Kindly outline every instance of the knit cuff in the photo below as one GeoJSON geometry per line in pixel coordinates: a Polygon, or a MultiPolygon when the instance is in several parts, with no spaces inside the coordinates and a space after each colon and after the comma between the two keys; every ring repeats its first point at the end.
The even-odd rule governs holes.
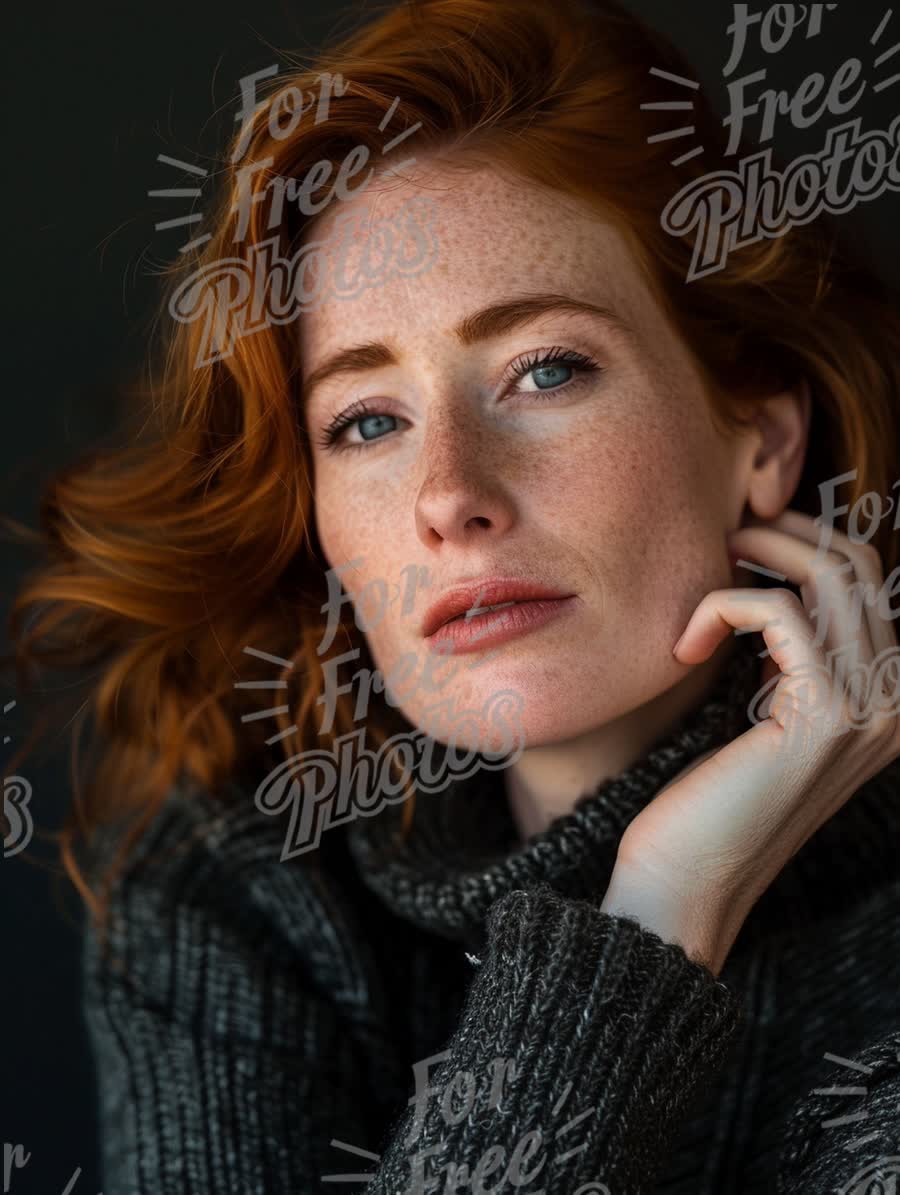
{"type": "Polygon", "coordinates": [[[407,1157],[418,1182],[403,1187],[403,1191],[444,1189],[425,1185],[454,1165],[467,1167],[472,1185],[479,1166],[487,1187],[500,1186],[503,1172],[515,1186],[539,1180],[543,1190],[575,1190],[579,1183],[605,1184],[613,1195],[651,1191],[675,1133],[698,1088],[719,1069],[742,1014],[738,996],[675,943],[666,942],[632,918],[604,913],[593,903],[566,898],[544,884],[530,890],[509,892],[492,905],[486,921],[486,948],[450,1046],[428,1078],[430,1095],[420,1097],[393,1145],[421,1155],[417,1166],[407,1157]]]}

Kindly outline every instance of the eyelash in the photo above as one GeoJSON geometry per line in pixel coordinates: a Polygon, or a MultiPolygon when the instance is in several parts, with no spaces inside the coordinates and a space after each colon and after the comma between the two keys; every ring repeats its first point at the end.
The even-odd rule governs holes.
{"type": "MultiPolygon", "coordinates": [[[[508,383],[520,380],[537,368],[559,362],[572,365],[582,376],[547,391],[519,391],[533,397],[549,399],[583,384],[591,373],[603,373],[604,369],[594,358],[576,351],[555,347],[549,350],[538,350],[512,363],[502,381],[508,383]]],[[[367,400],[358,400],[334,418],[322,432],[318,441],[321,448],[327,451],[345,451],[364,448],[387,437],[377,437],[373,440],[341,445],[339,442],[345,429],[365,417],[384,413],[370,407],[367,400]]]]}

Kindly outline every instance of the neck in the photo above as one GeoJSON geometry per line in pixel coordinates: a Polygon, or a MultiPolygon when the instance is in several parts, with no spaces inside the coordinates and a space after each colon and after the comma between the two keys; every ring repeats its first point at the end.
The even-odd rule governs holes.
{"type": "Polygon", "coordinates": [[[734,637],[730,635],[708,661],[696,666],[679,682],[650,700],[614,719],[569,740],[526,748],[516,762],[504,770],[506,796],[521,842],[541,833],[557,818],[571,812],[579,799],[595,791],[599,785],[618,775],[644,755],[657,740],[674,729],[684,716],[705,699],[734,650],[734,637]]]}

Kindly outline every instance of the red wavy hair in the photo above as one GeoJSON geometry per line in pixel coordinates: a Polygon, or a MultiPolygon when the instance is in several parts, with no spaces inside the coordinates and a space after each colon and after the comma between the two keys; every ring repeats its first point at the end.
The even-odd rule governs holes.
{"type": "MultiPolygon", "coordinates": [[[[681,118],[641,108],[643,102],[673,99],[673,86],[650,67],[690,77],[693,69],[668,42],[612,0],[412,0],[391,6],[324,52],[272,80],[239,163],[223,158],[221,192],[211,239],[171,271],[173,286],[205,264],[244,254],[270,235],[268,198],[252,206],[247,234],[236,240],[237,171],[248,162],[272,158],[270,169],[254,174],[253,189],[262,192],[273,177],[301,179],[322,158],[337,168],[355,145],[381,154],[379,123],[399,96],[400,127],[422,125],[396,154],[506,170],[585,200],[622,230],[665,312],[697,361],[716,418],[734,427],[745,401],[808,378],[815,412],[805,472],[793,506],[817,514],[817,482],[857,467],[856,481],[843,492],[851,502],[868,490],[884,496],[898,466],[897,401],[900,390],[900,316],[885,283],[851,259],[828,217],[733,251],[723,269],[685,284],[694,243],[662,231],[660,215],[668,200],[699,175],[730,168],[721,123],[699,91],[692,118],[703,153],[675,167],[670,142],[648,140],[681,118]],[[346,87],[320,125],[303,119],[287,137],[271,136],[268,108],[289,88],[312,91],[323,71],[342,76],[346,87]]],[[[288,711],[279,716],[281,755],[326,746],[354,727],[350,697],[339,698],[332,732],[320,736],[314,712],[324,684],[318,646],[324,630],[325,564],[315,536],[310,458],[298,405],[298,337],[290,325],[269,327],[236,341],[233,353],[196,369],[201,331],[197,324],[174,324],[148,351],[148,380],[128,390],[128,414],[139,431],[130,447],[94,454],[58,474],[43,494],[40,534],[8,522],[17,535],[37,543],[47,558],[25,579],[11,610],[10,627],[19,684],[28,687],[30,666],[42,662],[97,669],[73,732],[73,807],[58,838],[63,866],[100,923],[115,877],[175,782],[196,784],[225,800],[225,782],[259,767],[272,726],[240,717],[270,704],[267,695],[234,685],[267,674],[245,645],[292,662],[281,671],[288,711]],[[127,814],[132,824],[96,890],[84,878],[76,848],[98,828],[127,814]],[[79,765],[78,739],[86,721],[92,720],[91,759],[79,765]]],[[[276,232],[284,257],[316,223],[289,207],[276,232]]],[[[379,742],[403,723],[383,701],[369,716],[368,728],[379,742]]],[[[896,543],[885,524],[872,537],[888,570],[897,566],[896,543]]],[[[345,620],[333,650],[357,646],[371,667],[361,633],[345,620]]]]}

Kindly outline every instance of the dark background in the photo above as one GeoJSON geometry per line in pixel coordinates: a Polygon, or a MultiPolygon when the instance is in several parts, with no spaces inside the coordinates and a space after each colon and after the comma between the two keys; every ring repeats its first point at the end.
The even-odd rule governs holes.
{"type": "MultiPolygon", "coordinates": [[[[155,159],[159,153],[207,166],[234,127],[238,78],[282,60],[279,51],[313,52],[333,33],[344,33],[363,17],[368,6],[281,0],[162,1],[128,7],[94,3],[21,5],[6,14],[4,89],[4,392],[0,513],[35,526],[42,483],[55,469],[110,435],[116,423],[116,385],[138,367],[160,290],[159,268],[176,256],[186,230],[154,231],[153,223],[185,212],[184,203],[147,198],[147,190],[189,184],[155,159]]],[[[44,865],[28,864],[21,854],[0,864],[0,907],[3,911],[0,980],[0,1145],[21,1143],[32,1158],[9,1182],[12,1195],[60,1195],[79,1166],[74,1195],[99,1193],[92,1067],[79,1009],[79,898],[67,882],[53,882],[54,848],[35,839],[29,854],[44,865]]],[[[859,55],[871,82],[900,71],[900,54],[876,71],[870,40],[888,5],[846,0],[824,18],[824,33],[806,42],[799,33],[778,57],[766,57],[751,43],[737,74],[767,67],[769,84],[795,91],[806,74],[821,69],[828,79],[846,56],[859,55]]],[[[734,8],[720,0],[628,0],[628,6],[674,40],[688,56],[721,114],[727,110],[722,68],[731,50],[726,30],[734,8]]],[[[33,785],[32,809],[40,831],[57,829],[70,799],[67,725],[58,725],[21,769],[33,785]]],[[[839,220],[860,251],[897,283],[898,196],[890,192],[861,204],[839,220]]],[[[841,121],[828,115],[802,136],[782,119],[773,144],[783,158],[821,148],[826,130],[841,121]]],[[[858,110],[864,128],[887,128],[900,107],[900,84],[874,95],[871,85],[858,110]]],[[[41,692],[1,718],[0,759],[5,761],[22,743],[41,692]]],[[[3,619],[29,557],[4,543],[0,572],[3,619]]],[[[878,47],[882,52],[900,38],[900,11],[878,47]]],[[[0,681],[0,709],[16,695],[9,675],[0,681]]],[[[47,677],[41,684],[48,695],[64,682],[47,677]]]]}

